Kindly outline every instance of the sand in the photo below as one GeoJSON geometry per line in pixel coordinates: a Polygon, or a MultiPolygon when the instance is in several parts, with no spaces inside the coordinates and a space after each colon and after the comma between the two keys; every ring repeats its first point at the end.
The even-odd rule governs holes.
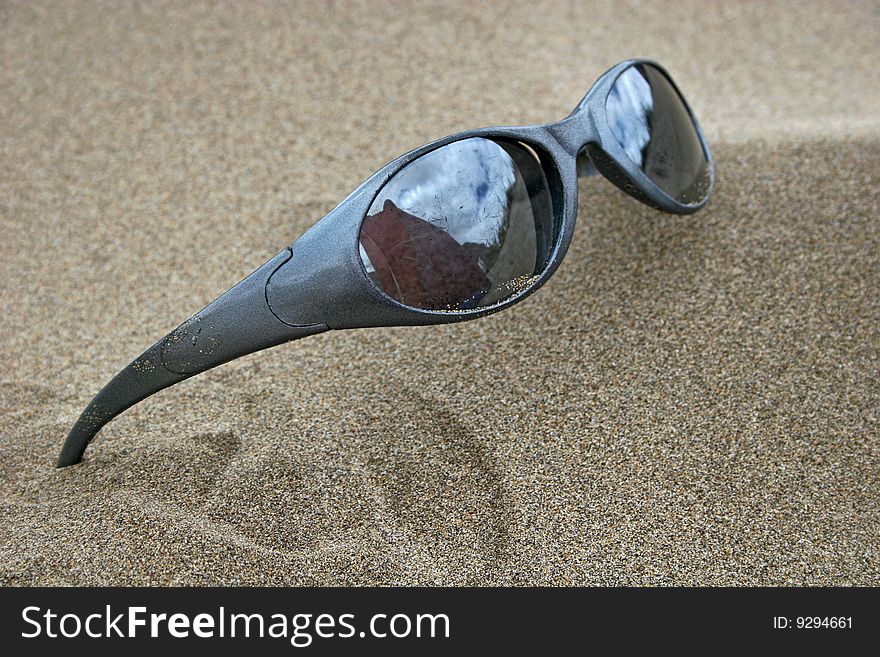
{"type": "Polygon", "coordinates": [[[0,582],[7,584],[880,584],[880,441],[880,61],[880,14],[875,3],[469,3],[302,3],[298,4],[4,3],[0,7],[0,359],[0,582]],[[66,432],[99,387],[143,349],[300,235],[378,167],[407,149],[454,131],[483,125],[546,122],[566,115],[598,75],[615,61],[637,55],[654,57],[673,73],[695,108],[717,156],[719,181],[713,202],[695,217],[667,216],[644,207],[597,178],[580,183],[579,229],[561,270],[541,291],[513,309],[463,325],[331,332],[247,357],[162,392],[120,417],[99,435],[82,465],[60,471],[52,467],[66,432]]]}

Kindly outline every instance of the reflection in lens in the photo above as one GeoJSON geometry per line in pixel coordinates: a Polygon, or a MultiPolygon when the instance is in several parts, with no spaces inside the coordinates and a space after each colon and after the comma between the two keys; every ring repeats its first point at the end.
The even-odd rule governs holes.
{"type": "Polygon", "coordinates": [[[652,65],[641,64],[630,67],[620,74],[610,91],[606,101],[606,114],[609,126],[629,159],[642,170],[658,187],[681,203],[692,204],[703,200],[709,190],[711,170],[694,122],[683,100],[664,73],[652,65]]]}
{"type": "Polygon", "coordinates": [[[546,177],[534,153],[522,145],[471,137],[434,150],[404,167],[381,189],[363,221],[360,234],[360,255],[367,273],[381,290],[404,305],[439,310],[462,310],[494,304],[528,286],[545,267],[554,242],[553,215],[546,177]]]}

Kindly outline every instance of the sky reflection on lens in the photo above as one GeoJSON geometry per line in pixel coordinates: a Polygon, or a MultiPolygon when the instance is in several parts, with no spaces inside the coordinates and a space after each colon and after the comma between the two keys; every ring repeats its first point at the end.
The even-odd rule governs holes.
{"type": "Polygon", "coordinates": [[[606,99],[606,117],[610,128],[628,159],[638,167],[665,193],[683,203],[697,203],[704,199],[711,186],[711,167],[692,116],[681,96],[663,72],[651,64],[639,64],[625,69],[617,78],[606,99]]]}
{"type": "Polygon", "coordinates": [[[465,309],[494,303],[512,294],[546,262],[552,218],[546,181],[537,159],[522,146],[473,137],[444,146],[410,163],[387,182],[372,204],[361,228],[360,254],[367,272],[380,289],[399,301],[412,306],[437,309],[465,309]],[[536,211],[542,225],[536,227],[536,211]]]}

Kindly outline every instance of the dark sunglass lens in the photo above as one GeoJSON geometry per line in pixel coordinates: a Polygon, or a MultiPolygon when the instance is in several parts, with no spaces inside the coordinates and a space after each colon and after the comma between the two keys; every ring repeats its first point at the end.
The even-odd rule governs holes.
{"type": "Polygon", "coordinates": [[[403,168],[383,186],[362,223],[360,234],[360,256],[368,274],[381,290],[404,305],[437,310],[464,310],[497,303],[528,286],[544,270],[554,244],[554,222],[547,180],[535,154],[524,145],[473,138],[452,143],[424,155],[403,168]]]}
{"type": "Polygon", "coordinates": [[[709,190],[711,169],[694,122],[682,98],[664,73],[652,65],[640,64],[630,67],[620,74],[610,91],[606,101],[606,116],[612,132],[631,161],[643,170],[646,175],[668,195],[685,204],[694,204],[703,201],[709,190]]]}

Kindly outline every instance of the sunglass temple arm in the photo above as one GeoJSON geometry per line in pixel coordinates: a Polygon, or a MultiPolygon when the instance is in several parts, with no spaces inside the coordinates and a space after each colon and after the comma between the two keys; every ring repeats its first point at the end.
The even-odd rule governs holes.
{"type": "Polygon", "coordinates": [[[104,425],[134,404],[159,391],[197,374],[244,355],[296,339],[328,330],[327,325],[292,326],[281,321],[269,307],[266,296],[266,284],[272,273],[291,258],[291,251],[287,248],[151,347],[117,374],[95,397],[84,410],[66,438],[57,465],[62,468],[80,462],[87,445],[104,425]]]}

